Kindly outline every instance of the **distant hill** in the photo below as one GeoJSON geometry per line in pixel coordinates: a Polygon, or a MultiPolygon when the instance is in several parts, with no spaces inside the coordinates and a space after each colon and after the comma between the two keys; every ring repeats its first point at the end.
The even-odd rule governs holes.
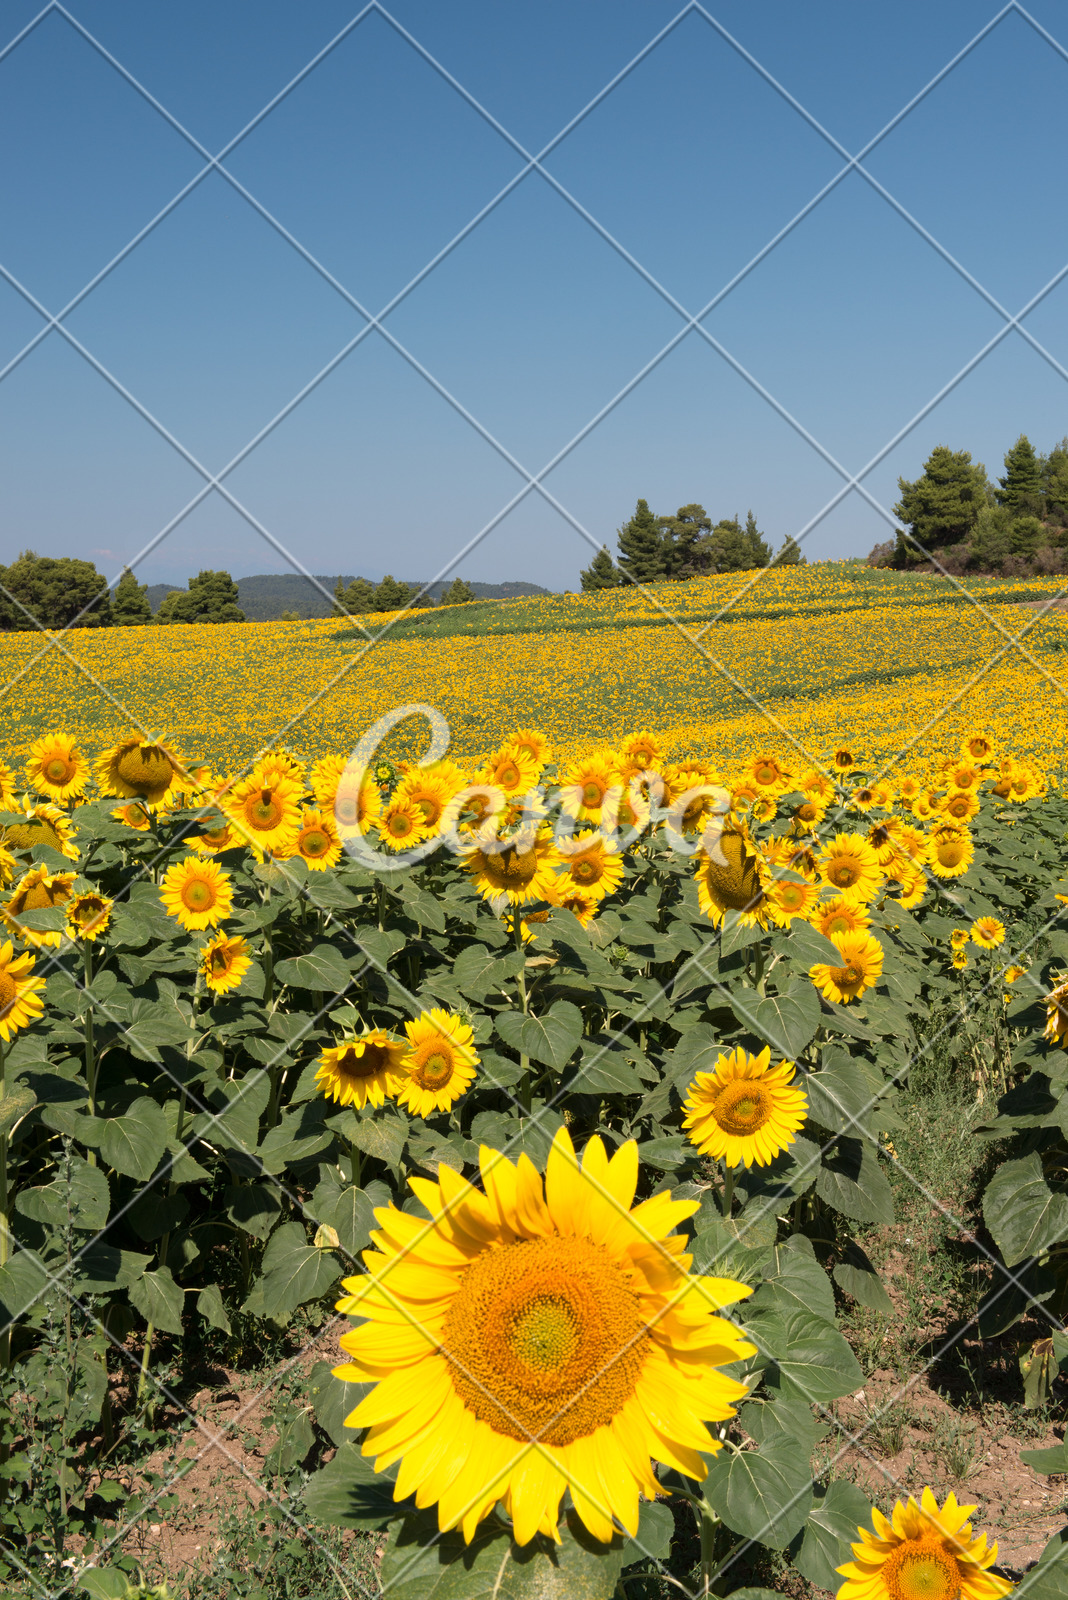
{"type": "MultiPolygon", "coordinates": [[[[247,576],[238,580],[240,604],[250,621],[278,620],[284,612],[296,612],[301,618],[312,619],[327,617],[332,614],[331,605],[309,580],[298,574],[247,576]]],[[[547,594],[551,592],[538,585],[521,581],[498,584],[490,584],[468,581],[477,599],[503,599],[547,594]]],[[[154,614],[166,595],[180,585],[156,584],[148,586],[148,598],[154,614]]],[[[338,580],[338,575],[316,575],[318,582],[331,597],[338,580]]],[[[437,600],[452,579],[431,585],[430,595],[437,600]]],[[[355,575],[341,575],[341,583],[346,586],[355,575]]]]}

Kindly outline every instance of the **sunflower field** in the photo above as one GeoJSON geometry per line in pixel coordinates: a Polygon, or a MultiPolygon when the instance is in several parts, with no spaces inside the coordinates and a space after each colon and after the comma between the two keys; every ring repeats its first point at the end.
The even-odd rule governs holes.
{"type": "MultiPolygon", "coordinates": [[[[164,740],[124,732],[105,749],[51,727],[0,763],[0,1595],[111,1596],[238,1593],[203,1564],[148,1580],[134,1530],[166,1519],[205,1446],[176,1428],[203,1353],[227,1373],[294,1326],[328,1341],[322,1360],[286,1366],[263,1506],[289,1542],[290,1588],[240,1588],[240,1594],[390,1595],[393,1600],[704,1595],[837,1592],[843,1600],[996,1600],[1014,1586],[954,1493],[870,1494],[838,1467],[881,1422],[843,1423],[840,1404],[864,1390],[871,1364],[856,1329],[901,1316],[871,1242],[893,1223],[900,1182],[918,1183],[898,1154],[904,1092],[935,1053],[982,1111],[971,1138],[985,1152],[973,1332],[1010,1353],[1024,1407],[1051,1406],[1068,1352],[1068,938],[1063,927],[1068,797],[1037,751],[974,721],[951,746],[886,775],[867,749],[829,741],[811,764],[789,744],[678,755],[661,735],[634,728],[592,748],[515,725],[478,761],[360,759],[274,747],[231,776],[164,740]]],[[[1068,1527],[1018,1585],[1036,1600],[1068,1595],[1068,1527]]],[[[1068,1472],[1060,1439],[1028,1463],[1055,1483],[1068,1472]]]]}

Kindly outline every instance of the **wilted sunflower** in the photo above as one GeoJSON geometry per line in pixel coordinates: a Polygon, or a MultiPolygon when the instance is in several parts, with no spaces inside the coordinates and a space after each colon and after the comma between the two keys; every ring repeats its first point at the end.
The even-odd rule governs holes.
{"type": "Polygon", "coordinates": [[[315,1078],[324,1095],[340,1103],[362,1109],[365,1105],[382,1106],[387,1098],[394,1098],[403,1085],[405,1074],[402,1064],[406,1051],[406,1045],[379,1027],[340,1042],[336,1047],[324,1049],[315,1078]]]}
{"type": "Polygon", "coordinates": [[[167,913],[177,919],[182,927],[192,931],[216,926],[230,915],[232,900],[232,883],[228,875],[213,861],[191,856],[169,865],[160,883],[161,900],[167,913]]]}
{"type": "Polygon", "coordinates": [[[825,846],[819,858],[820,875],[827,884],[841,896],[865,902],[872,899],[880,887],[882,875],[875,850],[860,833],[837,833],[832,843],[825,846]]]}
{"type": "Polygon", "coordinates": [[[947,878],[957,877],[967,872],[973,860],[974,846],[970,831],[965,825],[945,824],[935,828],[929,836],[926,853],[926,860],[932,872],[938,877],[947,878]]]}
{"type": "Polygon", "coordinates": [[[837,935],[832,940],[840,953],[841,966],[820,963],[812,966],[809,974],[811,981],[831,1003],[847,1003],[857,998],[881,976],[884,954],[881,944],[869,931],[860,930],[856,932],[837,935]]]}
{"type": "Polygon", "coordinates": [[[780,927],[788,927],[794,919],[809,917],[819,897],[818,887],[814,884],[786,879],[775,879],[766,890],[767,909],[772,920],[780,927]]]}
{"type": "Polygon", "coordinates": [[[1063,1049],[1068,1048],[1068,974],[1062,974],[1057,977],[1055,986],[1046,998],[1047,1020],[1044,1031],[1044,1036],[1047,1041],[1058,1045],[1063,1049]]]}
{"type": "Polygon", "coordinates": [[[130,799],[141,798],[152,806],[162,800],[174,782],[177,766],[182,765],[177,753],[159,740],[152,740],[139,733],[130,733],[115,746],[104,752],[95,763],[96,777],[102,793],[130,799]]]}
{"type": "Polygon", "coordinates": [[[8,940],[0,948],[0,1037],[7,1043],[18,1030],[30,1025],[42,1015],[44,1007],[39,992],[45,988],[45,978],[31,976],[36,958],[27,952],[15,957],[12,943],[8,940]]]}
{"type": "Polygon", "coordinates": [[[395,794],[383,809],[377,820],[377,826],[380,838],[387,848],[395,852],[407,850],[423,842],[430,835],[421,806],[414,800],[395,794]]]}
{"type": "Polygon", "coordinates": [[[464,864],[483,897],[498,915],[510,906],[540,901],[552,902],[557,884],[555,865],[559,859],[547,829],[539,829],[535,835],[530,827],[520,827],[513,842],[483,837],[478,845],[464,856],[464,864]]]}
{"type": "Polygon", "coordinates": [[[420,1014],[419,1019],[404,1023],[410,1046],[401,1063],[407,1075],[397,1094],[398,1104],[404,1105],[416,1116],[425,1117],[439,1111],[447,1111],[468,1089],[476,1076],[475,1069],[480,1059],[473,1048],[473,1030],[463,1019],[438,1008],[420,1014]]]}
{"type": "Polygon", "coordinates": [[[574,837],[559,843],[560,862],[556,887],[557,896],[574,889],[596,900],[600,900],[618,890],[623,876],[623,855],[611,846],[601,833],[590,830],[585,830],[574,837]]]}
{"type": "Polygon", "coordinates": [[[299,829],[300,811],[300,786],[277,771],[259,765],[243,780],[232,787],[218,802],[240,837],[260,862],[268,851],[282,850],[292,852],[293,841],[299,829]]]}
{"type": "Polygon", "coordinates": [[[50,802],[41,802],[36,805],[26,807],[21,821],[4,827],[2,831],[2,843],[9,849],[28,850],[44,843],[72,860],[77,860],[80,852],[73,841],[74,827],[70,819],[60,807],[50,802]]]}
{"type": "Polygon", "coordinates": [[[696,877],[700,910],[717,926],[721,925],[726,910],[738,911],[742,925],[764,925],[766,920],[761,860],[745,834],[732,828],[725,828],[709,849],[702,848],[698,853],[696,877]]]}
{"type": "Polygon", "coordinates": [[[698,1073],[688,1087],[683,1125],[688,1137],[701,1153],[723,1161],[727,1167],[766,1165],[793,1142],[808,1113],[807,1096],[791,1083],[796,1070],[793,1062],[783,1061],[773,1068],[770,1064],[770,1050],[767,1046],[759,1055],[753,1056],[740,1047],[719,1055],[711,1073],[698,1073]]]}
{"type": "Polygon", "coordinates": [[[90,771],[89,765],[70,736],[58,731],[42,735],[30,747],[24,769],[29,787],[55,801],[63,801],[85,793],[90,771]]]}
{"type": "Polygon", "coordinates": [[[1014,1585],[987,1570],[997,1561],[997,1542],[988,1548],[985,1534],[973,1539],[969,1520],[977,1506],[960,1506],[951,1491],[941,1510],[931,1488],[924,1486],[919,1506],[913,1497],[897,1502],[889,1520],[874,1506],[871,1515],[874,1532],[859,1526],[860,1542],[851,1546],[854,1559],[836,1569],[846,1580],[837,1591],[837,1600],[1000,1600],[1014,1585]]]}
{"type": "Polygon", "coordinates": [[[79,937],[93,942],[105,932],[109,924],[113,903],[110,899],[90,890],[78,894],[65,903],[67,930],[71,937],[79,937]]]}
{"type": "Polygon", "coordinates": [[[392,1206],[377,1209],[376,1249],[363,1252],[368,1274],[346,1279],[339,1311],[368,1320],[340,1339],[348,1361],[334,1370],[342,1380],[378,1383],[345,1422],[368,1429],[362,1448],[380,1472],[399,1460],[395,1499],[415,1493],[421,1506],[437,1503],[440,1529],[461,1528],[466,1541],[499,1500],[512,1519],[514,1539],[524,1546],[539,1532],[556,1538],[560,1501],[568,1487],[577,1514],[596,1540],[611,1541],[615,1519],[630,1532],[637,1528],[640,1494],[652,1499],[662,1491],[649,1457],[701,1481],[721,1443],[704,1423],[728,1419],[745,1386],[717,1369],[754,1353],[752,1347],[718,1311],[751,1292],[732,1280],[688,1276],[685,1237],[671,1231],[699,1205],[660,1193],[631,1210],[639,1176],[638,1146],[630,1140],[609,1159],[599,1135],[588,1140],[580,1167],[566,1127],[553,1137],[544,1179],[524,1153],[517,1165],[483,1145],[480,1160],[485,1195],[443,1165],[435,1182],[414,1177],[408,1184],[430,1214],[429,1222],[392,1206]]]}
{"type": "Polygon", "coordinates": [[[1004,923],[992,916],[982,916],[974,920],[969,931],[972,942],[983,949],[994,949],[1004,942],[1006,932],[1004,923]]]}
{"type": "Polygon", "coordinates": [[[247,939],[219,934],[202,949],[198,966],[207,988],[215,994],[224,994],[239,986],[252,964],[247,939]]]}
{"type": "Polygon", "coordinates": [[[832,940],[841,934],[851,933],[870,928],[871,921],[864,904],[842,896],[835,896],[816,905],[810,917],[811,924],[825,937],[832,940]]]}
{"type": "Polygon", "coordinates": [[[25,873],[7,900],[0,907],[0,914],[7,929],[22,941],[35,947],[59,947],[64,936],[60,931],[39,929],[21,921],[23,913],[44,910],[63,905],[71,899],[71,889],[77,875],[73,872],[52,874],[44,867],[35,867],[25,873]]]}
{"type": "Polygon", "coordinates": [[[150,829],[152,821],[151,814],[141,800],[135,800],[113,809],[110,813],[111,817],[122,824],[138,831],[146,831],[150,829]]]}
{"type": "Polygon", "coordinates": [[[561,777],[558,797],[562,813],[570,817],[600,822],[603,805],[610,791],[620,783],[621,775],[603,754],[595,753],[565,767],[561,777]]]}
{"type": "Polygon", "coordinates": [[[336,864],[342,854],[342,844],[331,822],[319,808],[305,807],[301,814],[299,830],[293,842],[293,853],[301,858],[310,870],[324,870],[336,864]]]}

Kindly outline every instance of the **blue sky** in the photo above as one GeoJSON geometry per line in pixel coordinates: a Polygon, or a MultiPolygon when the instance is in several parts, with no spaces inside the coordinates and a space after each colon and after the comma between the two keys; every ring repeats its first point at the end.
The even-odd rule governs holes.
{"type": "MultiPolygon", "coordinates": [[[[524,169],[527,160],[561,132],[682,10],[658,0],[399,0],[366,16],[224,159],[228,172],[323,268],[318,272],[224,176],[177,130],[56,10],[0,61],[0,265],[0,370],[188,185],[189,193],[63,320],[71,336],[182,445],[183,457],[54,329],[0,381],[4,487],[0,560],[23,548],[89,557],[111,575],[181,515],[209,473],[219,473],[353,340],[350,352],[224,480],[258,525],[312,570],[430,578],[493,524],[457,569],[467,578],[572,587],[592,552],[572,522],[610,544],[640,495],[662,512],[697,498],[716,517],[752,509],[774,545],[809,525],[843,479],[736,368],[747,372],[849,472],[861,469],[1005,326],[1005,319],[854,170],[725,295],[730,283],[998,12],[977,0],[901,0],[880,8],[843,0],[732,0],[687,14],[551,151],[407,295],[401,293],[524,169]],[[748,52],[826,131],[821,135],[734,46],[748,52]],[[651,371],[568,452],[568,446],[651,363],[651,371]],[[404,30],[484,108],[483,116],[399,30],[404,30]],[[543,482],[559,506],[522,487],[564,451],[543,482]],[[701,324],[719,349],[686,322],[719,297],[701,324]]],[[[1060,111],[1068,91],[1068,60],[1012,11],[863,159],[867,171],[1013,316],[1068,263],[1060,111]]],[[[357,14],[340,2],[68,0],[68,12],[213,156],[226,146],[357,14]]],[[[1045,449],[1068,433],[1068,386],[1043,357],[1014,330],[888,453],[865,482],[886,507],[936,443],[971,449],[993,475],[1020,430],[1045,449]]],[[[285,570],[287,562],[237,510],[212,490],[138,566],[143,580],[177,582],[206,565],[243,573],[285,570]]],[[[864,554],[886,532],[878,513],[852,492],[805,539],[812,558],[864,554]]],[[[1068,277],[1028,314],[1023,326],[1068,368],[1068,277]]],[[[1052,0],[1035,0],[1028,13],[1068,49],[1068,12],[1052,0]]],[[[6,0],[1,49],[41,8],[6,0]]]]}

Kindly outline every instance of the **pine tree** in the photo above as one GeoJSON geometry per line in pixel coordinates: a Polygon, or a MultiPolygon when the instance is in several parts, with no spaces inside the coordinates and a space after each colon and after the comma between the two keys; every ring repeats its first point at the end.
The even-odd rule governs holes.
{"type": "Polygon", "coordinates": [[[745,533],[752,555],[751,567],[766,567],[771,563],[772,555],[770,546],[764,539],[757,527],[755,516],[750,508],[747,514],[745,533]]]}
{"type": "MultiPolygon", "coordinates": [[[[776,566],[783,566],[799,564],[807,564],[807,558],[802,552],[799,542],[792,536],[788,536],[770,564],[776,566]]],[[[892,542],[887,541],[886,545],[876,549],[884,549],[888,557],[894,548],[892,542]]]]}
{"type": "Polygon", "coordinates": [[[452,582],[448,589],[443,592],[440,604],[445,605],[462,604],[471,602],[476,599],[475,593],[465,581],[457,576],[452,582]]]}
{"type": "Polygon", "coordinates": [[[1051,450],[1045,464],[1045,474],[1044,489],[1048,513],[1061,523],[1068,524],[1068,438],[1065,438],[1051,450]]]}
{"type": "Polygon", "coordinates": [[[245,614],[238,605],[238,588],[230,574],[223,570],[203,569],[196,577],[190,579],[187,590],[171,591],[163,600],[155,618],[156,624],[221,624],[246,622],[245,614]]]}
{"type": "Polygon", "coordinates": [[[688,503],[678,509],[673,517],[661,517],[657,519],[661,527],[664,549],[666,577],[677,579],[686,579],[700,574],[702,570],[698,549],[701,540],[712,531],[712,521],[700,503],[688,503]]]}
{"type": "Polygon", "coordinates": [[[646,583],[661,580],[667,574],[666,543],[661,521],[650,509],[646,499],[639,499],[634,516],[616,532],[620,551],[619,566],[632,581],[646,583]]]}
{"type": "Polygon", "coordinates": [[[356,577],[343,589],[340,577],[334,591],[338,614],[352,616],[368,613],[375,609],[375,586],[363,577],[356,577]]]}
{"type": "Polygon", "coordinates": [[[590,567],[579,572],[582,590],[586,592],[597,591],[618,586],[621,581],[621,576],[610,555],[606,546],[602,546],[591,563],[590,567]]]}
{"type": "Polygon", "coordinates": [[[7,568],[0,567],[0,581],[9,594],[0,594],[0,627],[18,630],[31,630],[38,624],[53,631],[74,624],[81,628],[108,625],[111,621],[111,599],[107,581],[91,562],[69,557],[39,557],[31,550],[26,550],[7,568]]]}
{"type": "Polygon", "coordinates": [[[133,573],[128,567],[124,567],[112,601],[112,625],[117,626],[138,626],[152,623],[153,618],[146,585],[138,583],[133,573]]]}
{"type": "Polygon", "coordinates": [[[999,486],[995,491],[998,503],[1021,515],[1041,515],[1043,509],[1042,470],[1034,448],[1025,434],[1021,434],[1004,458],[1005,475],[998,480],[999,486]]]}
{"type": "Polygon", "coordinates": [[[413,592],[406,583],[398,581],[388,573],[374,591],[374,611],[379,612],[398,611],[407,604],[413,592]]]}
{"type": "Polygon", "coordinates": [[[931,550],[965,540],[989,499],[989,487],[984,466],[973,462],[969,451],[953,451],[945,446],[937,446],[925,462],[923,477],[911,482],[899,477],[900,502],[893,508],[894,515],[911,528],[912,540],[900,531],[894,563],[899,567],[923,561],[931,550]]]}

